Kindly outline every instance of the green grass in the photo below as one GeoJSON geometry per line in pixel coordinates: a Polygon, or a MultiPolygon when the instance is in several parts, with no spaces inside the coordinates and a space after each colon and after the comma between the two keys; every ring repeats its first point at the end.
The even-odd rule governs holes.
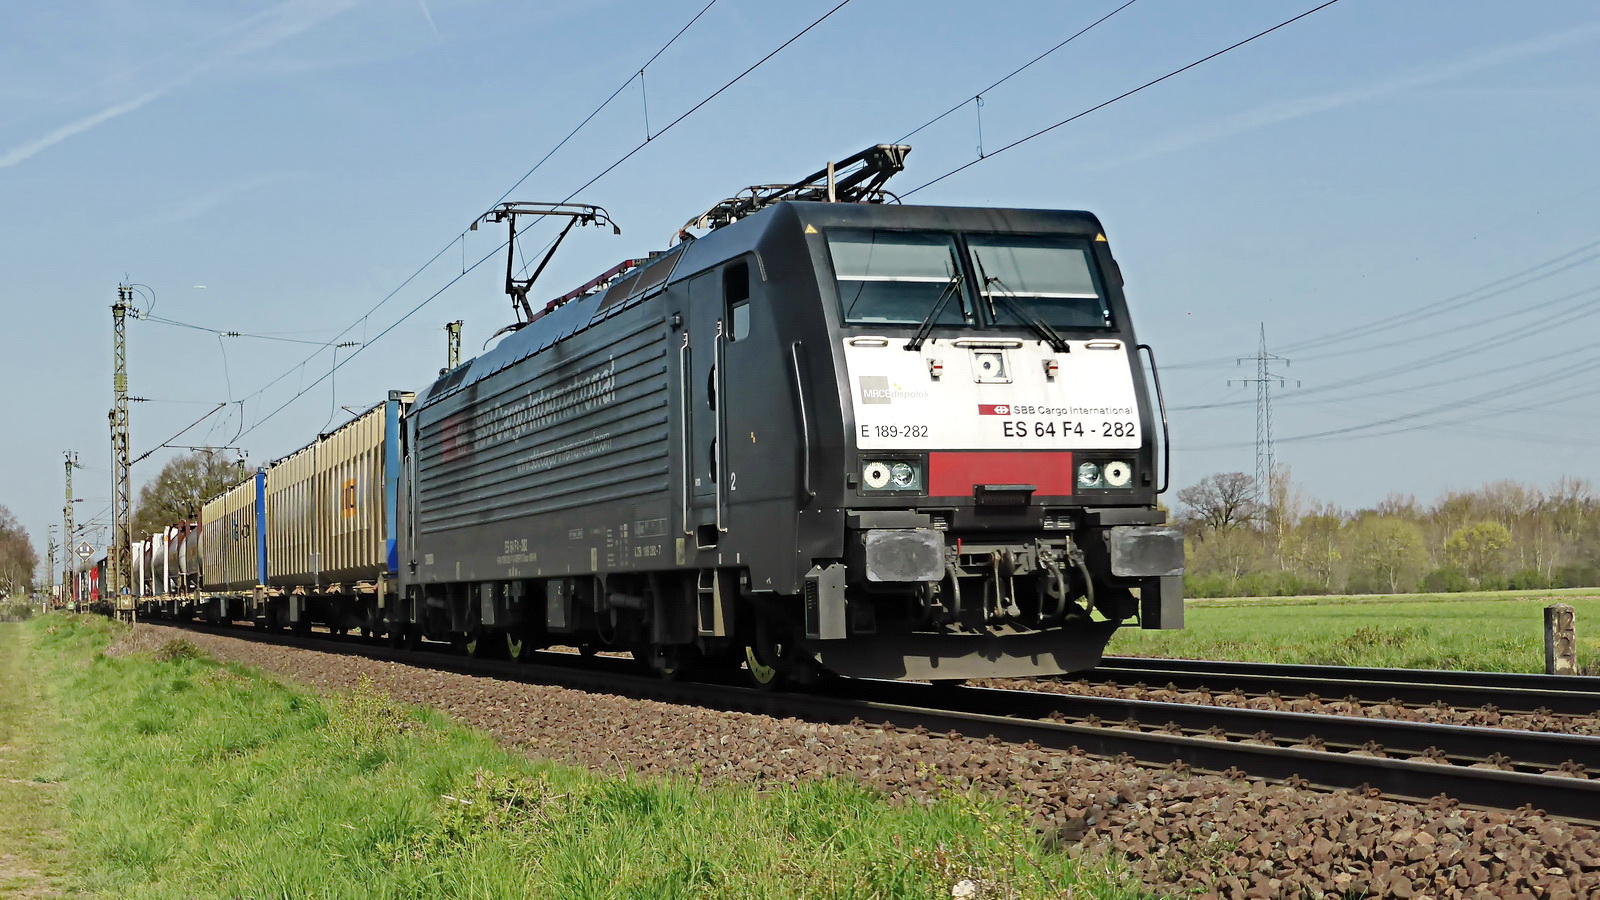
{"type": "Polygon", "coordinates": [[[952,884],[966,876],[1001,884],[1021,897],[1057,896],[1070,885],[1079,897],[1144,897],[1120,869],[1104,860],[1081,862],[1041,849],[1019,811],[954,790],[931,805],[893,804],[858,787],[834,781],[769,786],[763,790],[615,777],[530,761],[431,712],[399,706],[367,684],[346,697],[324,700],[296,692],[250,671],[210,661],[179,642],[152,656],[102,656],[116,629],[102,621],[54,616],[26,626],[46,678],[54,682],[67,721],[58,753],[65,762],[76,873],[85,891],[132,898],[508,898],[523,897],[628,898],[949,897],[952,884]]]}
{"type": "Polygon", "coordinates": [[[69,859],[66,848],[67,811],[52,746],[61,726],[53,710],[46,684],[30,666],[22,641],[22,625],[0,625],[0,733],[0,897],[55,897],[67,883],[69,859]]]}
{"type": "Polygon", "coordinates": [[[1379,595],[1195,600],[1186,603],[1186,630],[1177,633],[1120,629],[1107,650],[1115,654],[1335,665],[1524,672],[1544,672],[1543,607],[1555,602],[1571,604],[1576,610],[1580,671],[1600,675],[1600,591],[1585,590],[1479,592],[1452,594],[1379,595]]]}

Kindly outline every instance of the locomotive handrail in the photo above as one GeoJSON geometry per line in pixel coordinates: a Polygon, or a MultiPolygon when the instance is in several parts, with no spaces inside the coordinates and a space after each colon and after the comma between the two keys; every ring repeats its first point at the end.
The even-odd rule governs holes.
{"type": "Polygon", "coordinates": [[[801,431],[801,459],[802,489],[807,501],[813,500],[817,495],[811,485],[811,440],[808,415],[806,409],[804,381],[801,369],[800,354],[801,342],[797,341],[791,344],[792,369],[794,374],[801,431]]]}
{"type": "Polygon", "coordinates": [[[692,484],[691,480],[694,467],[691,457],[691,414],[689,357],[690,347],[689,332],[685,331],[679,354],[680,372],[681,442],[683,475],[682,484],[682,531],[686,536],[694,533],[690,527],[690,508],[692,484]]]}
{"type": "Polygon", "coordinates": [[[716,323],[713,356],[713,367],[715,379],[716,402],[713,407],[713,418],[714,448],[713,461],[715,468],[713,483],[715,493],[714,524],[718,534],[726,533],[727,529],[723,523],[724,484],[730,473],[725,411],[727,400],[725,385],[725,354],[724,321],[720,317],[716,323]]]}
{"type": "Polygon", "coordinates": [[[1147,344],[1139,344],[1137,349],[1145,353],[1149,360],[1151,377],[1155,388],[1161,417],[1162,431],[1162,450],[1163,460],[1161,476],[1157,493],[1165,493],[1169,486],[1168,481],[1170,474],[1170,439],[1167,414],[1157,366],[1152,347],[1147,344]]]}

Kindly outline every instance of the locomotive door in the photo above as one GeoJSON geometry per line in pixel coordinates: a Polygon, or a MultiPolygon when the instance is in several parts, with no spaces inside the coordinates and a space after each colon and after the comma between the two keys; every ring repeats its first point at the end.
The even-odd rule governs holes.
{"type": "Polygon", "coordinates": [[[688,282],[688,328],[684,370],[687,376],[684,394],[688,408],[685,415],[687,455],[686,468],[685,531],[693,531],[699,548],[715,546],[723,530],[723,473],[719,458],[722,446],[722,402],[724,392],[722,299],[718,273],[713,271],[695,277],[688,282]]]}

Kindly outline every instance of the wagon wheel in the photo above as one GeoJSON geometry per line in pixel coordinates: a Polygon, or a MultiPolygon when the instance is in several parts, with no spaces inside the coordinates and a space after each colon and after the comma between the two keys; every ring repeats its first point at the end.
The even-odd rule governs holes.
{"type": "Polygon", "coordinates": [[[489,659],[494,658],[495,653],[505,645],[499,640],[492,630],[479,626],[466,634],[463,648],[468,656],[475,659],[489,659]]]}
{"type": "Polygon", "coordinates": [[[507,658],[515,662],[529,662],[536,650],[532,636],[527,629],[508,629],[505,635],[505,648],[507,658]]]}

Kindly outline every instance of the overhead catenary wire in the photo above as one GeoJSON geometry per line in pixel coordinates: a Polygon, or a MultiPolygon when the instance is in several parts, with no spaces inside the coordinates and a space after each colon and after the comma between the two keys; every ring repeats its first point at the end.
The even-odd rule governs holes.
{"type": "Polygon", "coordinates": [[[164,440],[148,451],[133,460],[129,465],[137,464],[164,447],[173,440],[195,427],[229,404],[216,404],[212,409],[190,424],[164,440]]]}
{"type": "Polygon", "coordinates": [[[1101,17],[1033,58],[975,94],[915,128],[894,142],[902,145],[911,137],[963,108],[968,104],[976,102],[981,105],[981,98],[1009,80],[1046,58],[1130,6],[1138,0],[1128,0],[1101,17]]]}
{"type": "MultiPolygon", "coordinates": [[[[652,136],[636,145],[570,193],[561,202],[566,202],[593,185],[627,161],[656,139],[664,135],[848,5],[853,0],[840,0],[840,2],[669,122],[652,136]]],[[[393,330],[481,265],[507,247],[510,242],[508,238],[420,302],[376,335],[360,345],[342,362],[338,362],[331,370],[308,385],[303,385],[297,393],[241,432],[240,437],[250,434],[330,376],[338,368],[351,362],[393,330]]],[[[447,251],[454,243],[453,239],[440,253],[447,251]]],[[[309,359],[298,365],[301,369],[309,359]]],[[[392,297],[403,285],[388,296],[392,297]]],[[[420,270],[405,283],[414,279],[420,270]]],[[[289,371],[278,377],[286,377],[289,371]]]]}
{"type": "MultiPolygon", "coordinates": [[[[323,351],[330,348],[359,325],[364,329],[368,319],[426,271],[456,244],[461,242],[462,264],[458,277],[466,275],[470,270],[466,267],[465,244],[466,231],[461,231],[399,284],[380,299],[361,316],[332,337],[309,356],[286,369],[260,388],[240,399],[246,400],[258,397],[303,367],[323,351]]],[[[491,207],[502,202],[613,101],[638,76],[633,74],[596,107],[549,151],[500,195],[491,207]]],[[[638,69],[639,73],[653,63],[718,1],[710,0],[696,14],[669,39],[638,69]]],[[[363,330],[363,346],[368,341],[363,330]]]]}
{"type": "Polygon", "coordinates": [[[994,151],[970,161],[900,194],[901,198],[909,196],[940,182],[984,161],[994,157],[1134,95],[1290,25],[1341,1],[1325,0],[1326,1],[1277,24],[1140,85],[1028,135],[1006,144],[994,151]]]}
{"type": "Polygon", "coordinates": [[[319,346],[327,346],[321,341],[284,337],[268,333],[250,332],[214,328],[152,315],[144,314],[137,317],[140,321],[148,321],[161,324],[206,332],[216,335],[219,340],[224,337],[245,338],[319,346]]]}
{"type": "MultiPolygon", "coordinates": [[[[636,79],[641,80],[641,90],[645,70],[669,48],[715,4],[718,0],[710,0],[642,65],[605,99],[500,196],[491,206],[495,206],[502,202],[531,176],[595,117],[601,112],[636,79]]],[[[648,120],[646,120],[646,132],[648,135],[648,120]]]]}

